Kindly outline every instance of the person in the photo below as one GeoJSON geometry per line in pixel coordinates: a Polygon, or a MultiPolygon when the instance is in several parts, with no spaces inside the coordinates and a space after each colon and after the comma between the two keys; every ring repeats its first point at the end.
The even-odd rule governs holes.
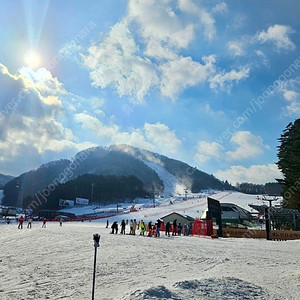
{"type": "Polygon", "coordinates": [[[140,235],[144,235],[145,231],[145,224],[143,220],[141,220],[140,223],[140,227],[141,231],[140,229],[140,235]]]}
{"type": "Polygon", "coordinates": [[[121,223],[121,230],[120,234],[124,234],[125,236],[125,232],[126,224],[124,218],[121,223]]]}
{"type": "Polygon", "coordinates": [[[156,225],[156,235],[154,236],[159,237],[160,237],[160,233],[161,223],[162,221],[159,219],[158,218],[156,225]]]}
{"type": "Polygon", "coordinates": [[[180,222],[178,225],[178,236],[181,236],[182,230],[182,226],[180,222]]]}
{"type": "Polygon", "coordinates": [[[113,234],[116,233],[117,235],[118,231],[118,225],[117,221],[114,221],[111,227],[112,231],[111,233],[113,234]]]}
{"type": "Polygon", "coordinates": [[[170,226],[171,228],[170,222],[167,222],[166,224],[165,231],[165,235],[170,236],[170,226]]]}
{"type": "Polygon", "coordinates": [[[60,222],[59,226],[62,226],[63,218],[60,218],[59,224],[60,222]]]}
{"type": "Polygon", "coordinates": [[[32,222],[34,220],[30,217],[29,216],[28,221],[27,228],[30,228],[31,230],[32,226],[32,222]]]}
{"type": "Polygon", "coordinates": [[[176,218],[173,222],[173,231],[172,235],[175,236],[176,236],[176,235],[178,231],[177,223],[177,219],[176,218]]]}
{"type": "Polygon", "coordinates": [[[133,221],[133,235],[135,235],[135,233],[137,226],[137,222],[135,218],[133,221]]]}
{"type": "Polygon", "coordinates": [[[43,221],[42,228],[46,228],[46,219],[43,219],[43,221]]]}
{"type": "Polygon", "coordinates": [[[188,227],[185,223],[183,227],[184,236],[188,236],[188,227]]]}
{"type": "Polygon", "coordinates": [[[22,215],[19,219],[19,222],[18,229],[23,229],[23,225],[24,219],[22,215]]]}
{"type": "Polygon", "coordinates": [[[7,220],[7,224],[10,224],[10,220],[7,216],[6,222],[7,220]]]}
{"type": "Polygon", "coordinates": [[[109,220],[107,220],[106,223],[106,228],[110,227],[109,226],[109,220]]]}
{"type": "Polygon", "coordinates": [[[132,219],[131,218],[129,225],[130,223],[130,233],[128,234],[132,235],[133,233],[133,228],[134,224],[132,219]]]}
{"type": "Polygon", "coordinates": [[[151,237],[152,235],[152,224],[151,220],[148,224],[148,237],[151,237]]]}

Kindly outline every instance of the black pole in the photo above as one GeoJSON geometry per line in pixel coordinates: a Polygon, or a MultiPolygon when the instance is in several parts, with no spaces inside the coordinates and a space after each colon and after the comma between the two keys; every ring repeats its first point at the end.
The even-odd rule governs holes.
{"type": "Polygon", "coordinates": [[[96,269],[96,263],[97,251],[97,247],[95,247],[94,258],[94,265],[93,280],[92,295],[92,300],[94,300],[95,283],[96,269]]]}
{"type": "Polygon", "coordinates": [[[270,222],[269,209],[267,206],[265,209],[265,218],[266,234],[266,239],[269,240],[270,240],[270,222]]]}
{"type": "Polygon", "coordinates": [[[95,283],[96,269],[96,263],[97,253],[97,249],[100,245],[100,235],[98,234],[94,234],[93,236],[94,242],[94,246],[95,250],[94,255],[94,267],[93,278],[92,295],[92,300],[94,300],[95,283]]]}

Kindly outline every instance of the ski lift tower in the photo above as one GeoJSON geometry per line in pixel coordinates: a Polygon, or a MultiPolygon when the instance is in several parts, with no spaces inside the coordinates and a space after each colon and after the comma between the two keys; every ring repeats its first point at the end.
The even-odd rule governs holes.
{"type": "Polygon", "coordinates": [[[275,201],[279,200],[278,199],[276,196],[272,199],[267,199],[266,196],[263,196],[262,201],[268,201],[269,203],[269,207],[273,206],[272,205],[272,202],[275,201]]]}
{"type": "Polygon", "coordinates": [[[270,207],[272,207],[272,202],[278,200],[278,198],[276,196],[272,199],[267,199],[266,196],[263,196],[262,201],[268,201],[270,206],[265,208],[265,213],[266,229],[266,236],[267,240],[268,240],[272,239],[270,237],[271,224],[270,213],[270,207]]]}

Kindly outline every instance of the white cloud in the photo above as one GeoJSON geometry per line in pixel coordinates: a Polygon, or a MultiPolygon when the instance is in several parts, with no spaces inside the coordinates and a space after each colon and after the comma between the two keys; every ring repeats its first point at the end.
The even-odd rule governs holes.
{"type": "Polygon", "coordinates": [[[296,77],[296,78],[290,80],[286,82],[285,83],[283,88],[279,90],[279,92],[288,103],[286,107],[284,107],[282,115],[285,116],[290,117],[299,116],[300,114],[300,77],[296,77]]]}
{"type": "MultiPolygon", "coordinates": [[[[179,52],[187,48],[195,36],[195,30],[199,30],[199,25],[206,38],[210,40],[215,36],[215,21],[212,15],[197,1],[185,0],[173,1],[169,0],[163,1],[150,1],[130,0],[128,6],[128,14],[118,23],[112,27],[108,35],[101,43],[90,46],[87,55],[82,55],[84,65],[91,70],[90,75],[94,86],[103,88],[110,87],[115,88],[120,96],[130,96],[132,102],[139,103],[143,102],[146,95],[153,89],[160,89],[162,96],[174,99],[186,88],[210,81],[211,88],[218,86],[231,88],[232,84],[248,76],[249,68],[243,68],[239,70],[223,71],[216,75],[215,56],[211,55],[203,58],[204,64],[187,57],[181,56],[179,52]]],[[[226,4],[223,2],[215,7],[215,12],[226,11],[226,4]]]]}
{"type": "Polygon", "coordinates": [[[110,86],[111,85],[116,88],[120,96],[129,95],[133,97],[133,101],[142,102],[143,98],[153,85],[154,85],[158,82],[156,73],[155,66],[148,60],[136,55],[138,48],[135,43],[133,38],[127,27],[125,22],[114,25],[108,37],[98,46],[91,46],[89,49],[89,55],[83,56],[84,64],[92,70],[90,76],[93,81],[92,85],[103,88],[110,86]]]}
{"type": "Polygon", "coordinates": [[[228,9],[228,7],[226,3],[224,2],[220,2],[222,3],[218,3],[212,10],[213,13],[222,13],[227,11],[228,9]]]}
{"type": "Polygon", "coordinates": [[[215,61],[214,55],[209,57],[203,57],[204,64],[201,64],[192,60],[190,57],[179,57],[178,60],[174,60],[164,64],[161,67],[162,76],[161,85],[161,92],[163,96],[175,99],[174,98],[179,94],[181,90],[189,86],[193,86],[202,82],[205,82],[215,71],[214,63],[215,61]]]}
{"type": "MultiPolygon", "coordinates": [[[[215,21],[211,14],[207,12],[204,8],[200,6],[199,1],[198,2],[194,2],[190,0],[179,0],[178,4],[180,9],[184,12],[194,15],[199,19],[200,23],[204,28],[204,33],[206,37],[208,40],[212,40],[215,36],[216,30],[214,25],[215,21]]],[[[221,7],[220,5],[219,10],[221,7]]]]}
{"type": "Polygon", "coordinates": [[[82,124],[82,127],[85,129],[90,130],[97,134],[98,137],[105,139],[107,144],[126,144],[147,149],[153,151],[157,149],[158,152],[164,154],[172,153],[176,153],[181,142],[176,136],[174,132],[170,130],[167,126],[161,123],[152,124],[146,123],[142,129],[132,129],[128,131],[130,132],[121,131],[120,127],[115,124],[108,125],[104,125],[100,120],[95,117],[85,113],[81,113],[76,115],[75,116],[75,121],[82,124]]]}
{"type": "Polygon", "coordinates": [[[229,41],[227,44],[227,48],[232,55],[235,56],[240,56],[245,55],[245,53],[244,46],[245,46],[242,42],[238,41],[229,41]]]}
{"type": "Polygon", "coordinates": [[[197,151],[197,152],[195,155],[195,161],[202,163],[204,163],[208,161],[213,158],[217,158],[217,159],[221,158],[222,154],[223,146],[215,142],[210,143],[205,141],[199,141],[196,147],[197,151]]]}
{"type": "Polygon", "coordinates": [[[33,168],[37,166],[41,161],[43,157],[49,156],[53,157],[53,154],[66,152],[71,153],[81,148],[84,144],[77,144],[77,139],[69,128],[65,128],[63,124],[64,116],[64,101],[69,94],[64,88],[57,78],[53,77],[51,73],[44,68],[39,69],[35,71],[30,68],[21,68],[16,75],[10,74],[6,66],[0,65],[0,84],[2,87],[2,92],[5,96],[0,103],[0,160],[2,169],[9,168],[11,165],[14,169],[26,156],[26,163],[22,164],[21,170],[26,167],[33,168]],[[15,165],[11,162],[14,161],[15,165]]]}
{"type": "Polygon", "coordinates": [[[181,144],[181,142],[176,136],[174,132],[175,131],[170,131],[170,129],[164,124],[157,122],[159,123],[153,124],[146,123],[144,126],[145,134],[146,138],[150,141],[155,145],[157,149],[161,149],[160,153],[166,154],[175,153],[177,152],[178,148],[181,144]]]}
{"type": "Polygon", "coordinates": [[[282,49],[287,50],[293,50],[295,49],[295,45],[291,40],[289,36],[290,34],[294,33],[294,31],[290,26],[284,25],[280,25],[276,24],[276,25],[271,26],[266,30],[268,31],[263,31],[259,32],[256,36],[256,39],[261,43],[270,42],[274,43],[278,52],[282,49]]]}
{"type": "Polygon", "coordinates": [[[232,184],[246,182],[257,184],[264,184],[268,182],[275,182],[277,178],[283,178],[282,173],[280,172],[275,164],[269,164],[265,165],[253,165],[248,168],[240,165],[231,166],[229,169],[216,171],[214,175],[218,178],[222,180],[228,180],[232,184]]]}
{"type": "MultiPolygon", "coordinates": [[[[139,34],[146,40],[155,38],[169,48],[175,47],[176,48],[186,48],[193,38],[194,36],[194,25],[190,22],[184,22],[175,12],[172,6],[173,1],[150,1],[130,0],[128,7],[128,21],[138,23],[139,29],[139,34]]],[[[181,6],[181,1],[179,1],[179,9],[184,10],[181,6]]],[[[189,0],[184,2],[190,2],[189,0]]]]}
{"type": "Polygon", "coordinates": [[[263,149],[268,147],[263,144],[263,141],[261,137],[253,135],[248,131],[238,131],[233,134],[233,135],[230,141],[237,148],[233,151],[230,151],[226,152],[227,159],[230,160],[240,160],[252,157],[254,157],[263,153],[263,149]]]}
{"type": "Polygon", "coordinates": [[[233,85],[232,84],[233,81],[238,82],[249,77],[250,68],[248,67],[241,67],[239,71],[233,70],[232,70],[228,72],[223,71],[215,75],[209,79],[210,85],[210,87],[214,89],[218,87],[222,89],[226,88],[225,87],[229,88],[233,85]]]}

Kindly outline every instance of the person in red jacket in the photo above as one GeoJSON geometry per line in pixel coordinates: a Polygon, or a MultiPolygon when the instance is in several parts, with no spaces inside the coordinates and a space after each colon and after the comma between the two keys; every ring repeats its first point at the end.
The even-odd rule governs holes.
{"type": "Polygon", "coordinates": [[[23,225],[24,219],[22,215],[19,219],[19,222],[18,229],[23,229],[23,225]]]}

